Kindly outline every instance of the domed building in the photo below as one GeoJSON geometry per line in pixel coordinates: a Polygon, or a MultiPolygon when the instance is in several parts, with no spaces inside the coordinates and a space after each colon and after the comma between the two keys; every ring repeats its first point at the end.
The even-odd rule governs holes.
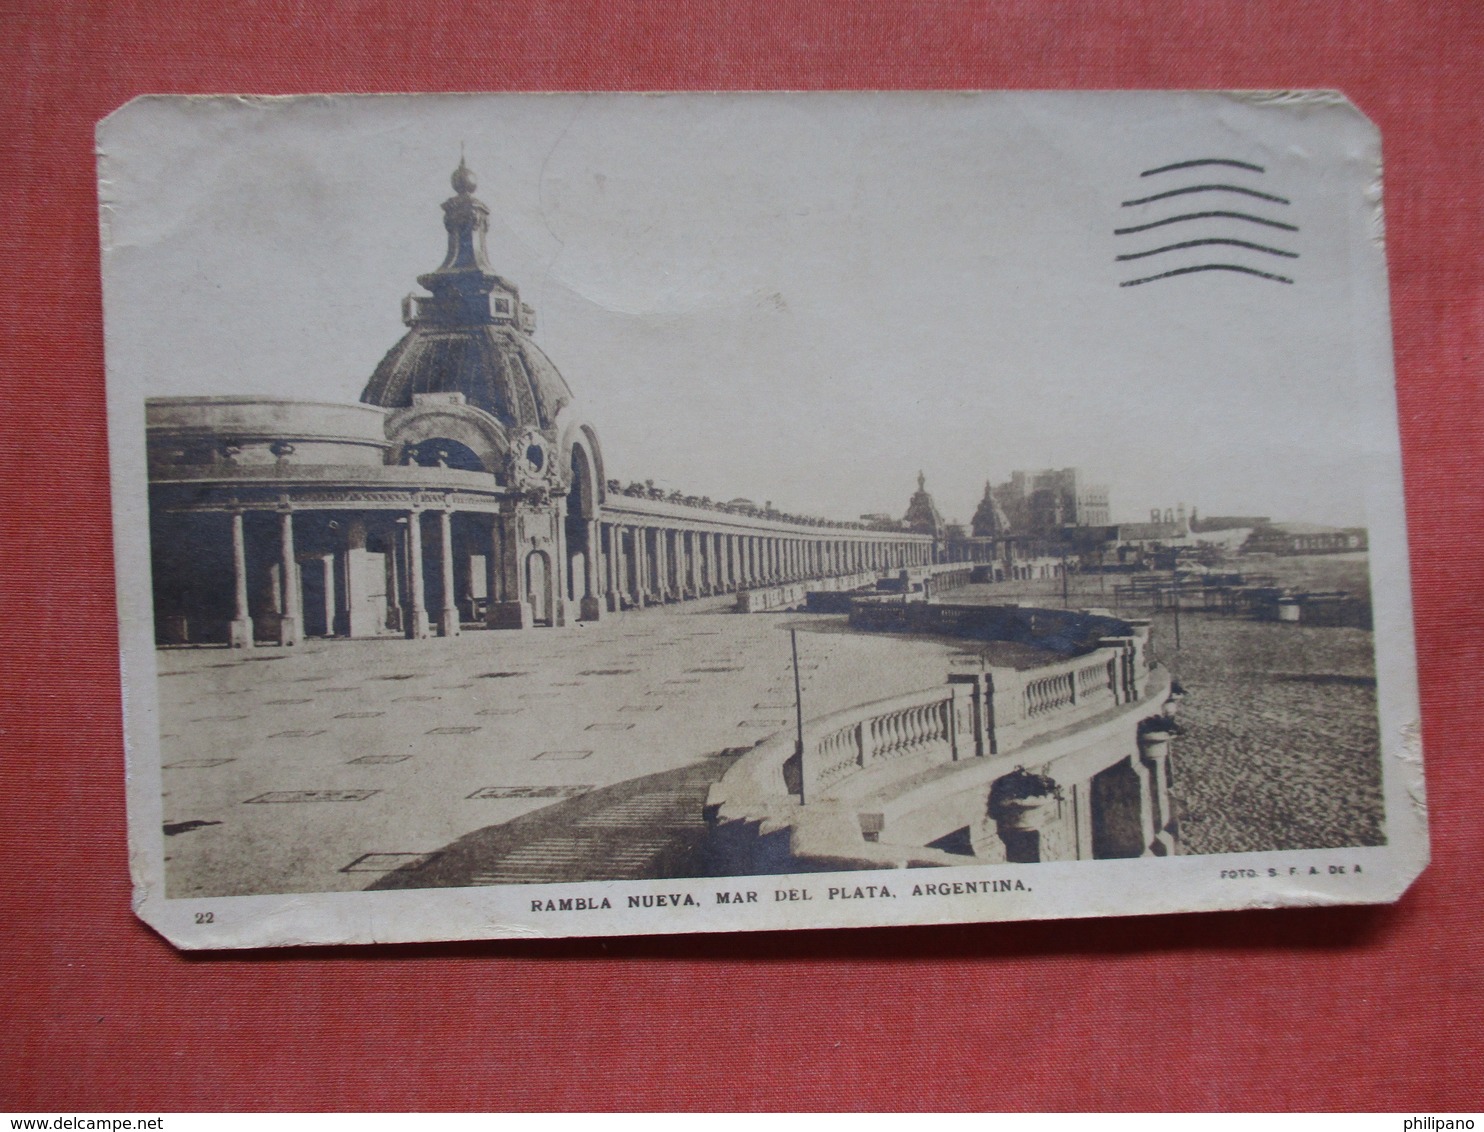
{"type": "Polygon", "coordinates": [[[920,471],[917,478],[918,488],[909,501],[909,505],[902,521],[904,528],[915,533],[930,535],[936,539],[943,536],[945,529],[945,522],[932,496],[925,488],[925,475],[920,471]]]}
{"type": "MultiPolygon", "coordinates": [[[[573,395],[558,369],[534,342],[535,311],[521,299],[516,285],[492,271],[487,254],[489,208],[474,196],[477,180],[462,158],[450,181],[456,194],[442,204],[448,246],[442,264],[417,279],[431,296],[410,295],[403,301],[403,320],[410,329],[377,366],[361,395],[361,402],[390,410],[385,429],[403,465],[455,468],[492,474],[505,491],[500,514],[490,522],[486,621],[493,627],[524,627],[536,613],[552,624],[564,623],[563,595],[573,593],[564,573],[576,555],[585,573],[578,612],[586,620],[601,615],[594,570],[598,552],[595,522],[605,483],[598,437],[573,407],[573,395]]],[[[463,535],[477,544],[481,533],[471,529],[463,535]]]]}
{"type": "Polygon", "coordinates": [[[932,562],[933,536],[788,515],[735,500],[730,504],[606,479],[598,435],[582,415],[562,374],[534,341],[535,315],[514,284],[491,269],[486,249],[490,209],[475,196],[476,178],[461,159],[442,209],[447,246],[440,266],[417,278],[426,293],[407,296],[402,313],[407,331],[374,369],[357,405],[239,396],[155,398],[145,403],[156,633],[160,643],[295,644],[309,636],[457,636],[465,627],[525,628],[601,618],[604,612],[932,562]]]}
{"type": "Polygon", "coordinates": [[[971,520],[971,530],[974,538],[1000,538],[1010,534],[1010,522],[1003,508],[994,495],[992,483],[986,480],[984,494],[971,520]]]}
{"type": "Polygon", "coordinates": [[[577,414],[567,382],[533,341],[534,313],[513,284],[492,271],[487,258],[488,207],[475,197],[475,177],[462,161],[451,179],[456,194],[442,205],[448,246],[442,264],[417,280],[431,293],[404,300],[405,334],[371,375],[358,406],[246,397],[159,398],[147,403],[157,631],[164,642],[295,643],[305,635],[454,635],[471,622],[502,628],[564,623],[570,612],[594,620],[602,613],[596,585],[596,517],[605,487],[596,432],[577,414]]]}

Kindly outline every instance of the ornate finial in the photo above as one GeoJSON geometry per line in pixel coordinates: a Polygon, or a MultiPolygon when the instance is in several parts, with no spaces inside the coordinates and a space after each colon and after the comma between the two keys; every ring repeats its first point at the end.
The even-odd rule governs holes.
{"type": "Polygon", "coordinates": [[[925,474],[920,470],[917,478],[918,482],[918,489],[920,492],[925,490],[925,474]]]}
{"type": "Polygon", "coordinates": [[[451,184],[456,193],[463,195],[472,194],[478,186],[474,175],[465,162],[461,147],[461,155],[459,164],[451,177],[451,184]]]}

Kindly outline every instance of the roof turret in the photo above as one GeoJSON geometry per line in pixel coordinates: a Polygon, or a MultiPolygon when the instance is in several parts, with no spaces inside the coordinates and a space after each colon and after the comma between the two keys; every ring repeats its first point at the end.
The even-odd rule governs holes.
{"type": "Polygon", "coordinates": [[[521,300],[517,286],[492,271],[486,249],[490,209],[473,195],[477,180],[462,157],[450,180],[456,194],[442,204],[447,240],[445,259],[436,269],[417,278],[431,296],[409,295],[403,303],[403,320],[410,330],[381,361],[362,393],[361,401],[385,407],[410,407],[414,394],[456,392],[511,427],[551,428],[561,408],[572,400],[570,389],[550,359],[534,344],[535,311],[521,300]]]}

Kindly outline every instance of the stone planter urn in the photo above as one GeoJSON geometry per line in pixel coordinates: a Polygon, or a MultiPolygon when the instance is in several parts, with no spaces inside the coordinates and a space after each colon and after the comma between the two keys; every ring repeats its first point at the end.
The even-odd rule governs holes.
{"type": "Polygon", "coordinates": [[[1056,797],[1052,794],[1005,800],[990,811],[1002,835],[1006,832],[1038,832],[1055,813],[1056,797]]]}
{"type": "Polygon", "coordinates": [[[1007,861],[1018,863],[1033,863],[1042,860],[1041,830],[1057,813],[1057,806],[1062,796],[1061,789],[1052,777],[1031,772],[1019,767],[993,782],[988,801],[987,816],[994,821],[997,834],[1005,846],[1007,861]]]}
{"type": "Polygon", "coordinates": [[[1164,730],[1152,730],[1141,733],[1138,737],[1138,742],[1141,753],[1148,761],[1155,762],[1161,760],[1169,754],[1172,733],[1164,730]]]}

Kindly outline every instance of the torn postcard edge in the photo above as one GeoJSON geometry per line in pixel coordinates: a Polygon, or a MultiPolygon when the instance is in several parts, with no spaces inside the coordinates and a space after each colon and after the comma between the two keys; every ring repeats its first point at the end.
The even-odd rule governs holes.
{"type": "Polygon", "coordinates": [[[1394,901],[1427,863],[1417,694],[1375,129],[1336,93],[919,93],[140,98],[98,127],[109,410],[127,741],[130,857],[139,915],[181,948],[926,924],[1394,901]]]}

